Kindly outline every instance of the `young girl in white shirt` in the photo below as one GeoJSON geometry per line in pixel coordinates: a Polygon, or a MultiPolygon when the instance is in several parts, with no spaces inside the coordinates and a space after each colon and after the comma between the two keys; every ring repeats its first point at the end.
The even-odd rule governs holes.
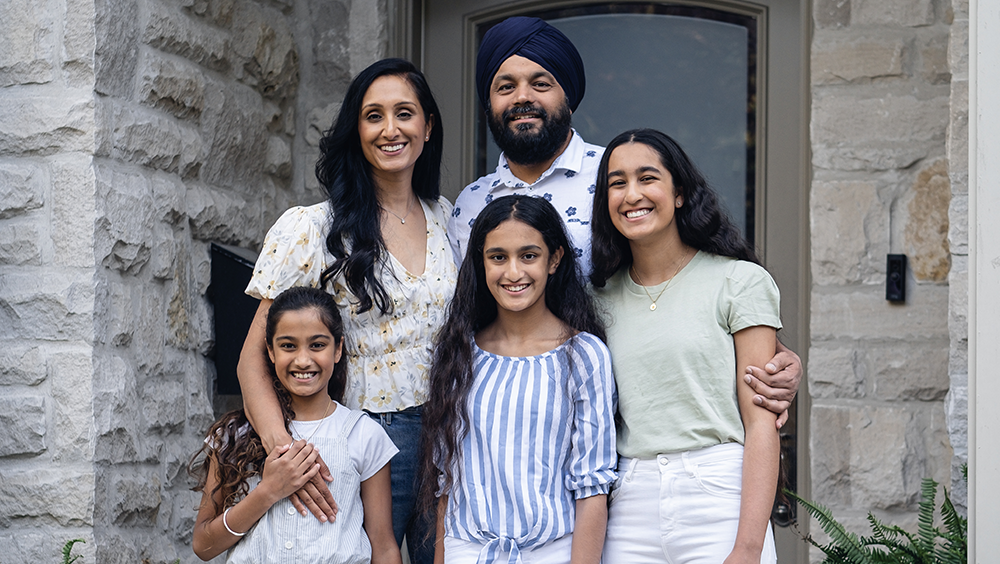
{"type": "Polygon", "coordinates": [[[230,412],[213,425],[192,467],[198,478],[202,497],[193,534],[193,551],[206,561],[228,550],[227,563],[256,563],[294,561],[300,563],[401,563],[400,553],[392,532],[389,461],[398,451],[380,426],[361,412],[350,410],[339,403],[344,393],[346,364],[343,360],[343,326],[333,297],[321,289],[294,287],[277,296],[268,313],[265,332],[268,358],[275,392],[281,404],[287,430],[295,442],[275,449],[268,456],[242,410],[230,412]],[[319,472],[317,457],[322,455],[334,478],[329,486],[338,501],[339,511],[335,520],[325,523],[296,511],[287,497],[319,472]]]}
{"type": "Polygon", "coordinates": [[[579,277],[576,259],[559,215],[545,199],[525,196],[504,196],[487,205],[475,221],[447,321],[436,343],[429,398],[424,408],[422,504],[429,509],[439,494],[436,562],[489,564],[493,562],[598,563],[606,524],[606,494],[615,476],[614,385],[603,329],[579,277]]]}

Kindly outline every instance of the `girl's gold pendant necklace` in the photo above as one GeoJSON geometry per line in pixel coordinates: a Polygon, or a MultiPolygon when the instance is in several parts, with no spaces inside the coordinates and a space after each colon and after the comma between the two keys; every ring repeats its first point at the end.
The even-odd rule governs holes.
{"type": "Polygon", "coordinates": [[[657,302],[670,285],[679,272],[685,262],[686,252],[680,259],[673,275],[666,283],[663,288],[654,299],[641,279],[633,265],[630,266],[630,272],[634,275],[636,280],[643,289],[651,301],[650,311],[655,311],[657,307],[657,302]]]}

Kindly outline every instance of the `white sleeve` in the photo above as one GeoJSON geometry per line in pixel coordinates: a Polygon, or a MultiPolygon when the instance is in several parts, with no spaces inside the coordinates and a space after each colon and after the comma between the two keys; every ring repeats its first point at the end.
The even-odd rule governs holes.
{"type": "Polygon", "coordinates": [[[387,464],[399,451],[379,424],[366,415],[363,415],[353,427],[347,438],[352,461],[359,472],[361,481],[365,481],[373,476],[387,464]]]}

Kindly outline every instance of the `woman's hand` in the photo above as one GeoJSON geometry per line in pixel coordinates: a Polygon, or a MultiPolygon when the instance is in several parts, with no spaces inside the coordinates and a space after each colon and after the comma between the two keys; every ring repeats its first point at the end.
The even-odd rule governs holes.
{"type": "Polygon", "coordinates": [[[744,381],[752,387],[756,394],[753,398],[753,403],[779,415],[776,425],[779,430],[788,419],[787,410],[795,397],[800,384],[803,372],[800,357],[778,341],[776,348],[776,354],[762,369],[756,366],[746,366],[744,381]]]}
{"type": "Polygon", "coordinates": [[[263,488],[273,499],[272,503],[289,496],[301,488],[319,472],[318,451],[311,445],[302,440],[298,440],[291,444],[274,448],[265,459],[261,482],[258,488],[263,488]]]}

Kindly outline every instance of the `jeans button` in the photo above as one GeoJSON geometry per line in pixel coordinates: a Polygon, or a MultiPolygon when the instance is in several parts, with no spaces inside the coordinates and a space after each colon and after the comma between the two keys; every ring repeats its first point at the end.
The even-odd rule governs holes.
{"type": "Polygon", "coordinates": [[[661,458],[660,457],[659,462],[661,466],[665,466],[668,465],[669,461],[669,459],[665,458],[661,458]]]}

